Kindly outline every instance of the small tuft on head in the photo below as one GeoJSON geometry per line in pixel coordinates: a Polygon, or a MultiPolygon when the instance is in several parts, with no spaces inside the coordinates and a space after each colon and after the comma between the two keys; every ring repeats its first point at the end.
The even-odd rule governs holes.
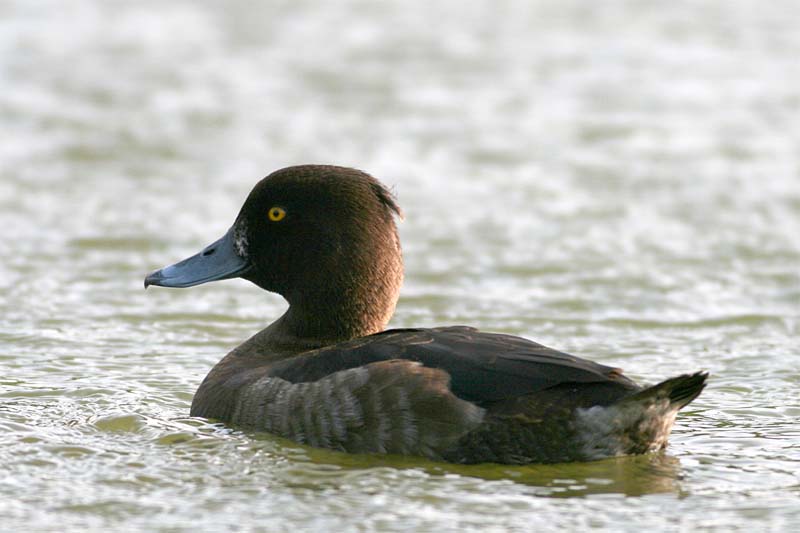
{"type": "Polygon", "coordinates": [[[401,221],[405,218],[401,208],[399,206],[396,201],[395,195],[381,183],[373,178],[370,184],[373,191],[384,206],[396,214],[401,221]]]}
{"type": "MultiPolygon", "coordinates": [[[[373,193],[383,207],[402,220],[405,216],[396,201],[395,195],[377,179],[368,173],[355,168],[332,165],[306,164],[287,167],[275,171],[262,180],[256,187],[253,192],[268,184],[281,183],[285,186],[288,183],[336,183],[341,186],[358,184],[357,187],[366,192],[365,186],[373,193]]],[[[350,189],[354,191],[358,189],[350,189]]]]}

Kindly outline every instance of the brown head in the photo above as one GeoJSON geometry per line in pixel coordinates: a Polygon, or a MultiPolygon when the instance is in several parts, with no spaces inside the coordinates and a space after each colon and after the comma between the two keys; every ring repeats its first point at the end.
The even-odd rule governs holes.
{"type": "Polygon", "coordinates": [[[394,217],[402,215],[390,192],[369,174],[350,168],[319,165],[303,165],[278,170],[260,181],[250,193],[233,225],[225,235],[198,254],[176,264],[153,272],[146,277],[144,286],[188,287],[211,281],[242,277],[269,291],[281,294],[291,305],[284,319],[284,326],[292,336],[342,340],[361,336],[382,330],[393,313],[402,280],[402,258],[394,217]]]}

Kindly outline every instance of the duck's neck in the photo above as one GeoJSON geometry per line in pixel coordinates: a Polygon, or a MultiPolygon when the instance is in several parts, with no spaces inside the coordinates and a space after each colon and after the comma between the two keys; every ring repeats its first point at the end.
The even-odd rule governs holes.
{"type": "Polygon", "coordinates": [[[312,349],[365,336],[384,330],[394,312],[403,276],[401,257],[388,256],[392,259],[382,264],[370,263],[370,268],[347,271],[337,279],[329,279],[326,286],[287,296],[290,306],[286,313],[265,330],[271,344],[293,346],[302,349],[312,349]]]}
{"type": "Polygon", "coordinates": [[[396,298],[370,303],[363,300],[353,301],[336,301],[331,298],[321,298],[306,302],[292,302],[284,315],[275,323],[276,329],[275,333],[285,337],[325,345],[357,338],[381,331],[385,328],[395,309],[396,298]]]}

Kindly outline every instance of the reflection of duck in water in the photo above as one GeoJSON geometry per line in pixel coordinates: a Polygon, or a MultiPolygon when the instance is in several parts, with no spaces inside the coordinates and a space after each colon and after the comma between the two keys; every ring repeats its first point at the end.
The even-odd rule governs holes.
{"type": "Polygon", "coordinates": [[[410,454],[463,463],[490,462],[510,463],[555,462],[595,459],[614,455],[643,453],[664,448],[677,411],[698,396],[705,385],[706,373],[677,376],[647,389],[640,387],[616,369],[559,352],[520,337],[480,332],[468,326],[383,330],[394,310],[403,275],[401,251],[393,217],[401,212],[390,194],[377,180],[355,169],[329,166],[296,166],[277,171],[255,185],[229,232],[197,255],[147,275],[145,286],[185,287],[238,276],[285,297],[291,306],[284,315],[223,358],[207,376],[194,397],[191,414],[270,432],[302,443],[350,452],[410,454]]]}

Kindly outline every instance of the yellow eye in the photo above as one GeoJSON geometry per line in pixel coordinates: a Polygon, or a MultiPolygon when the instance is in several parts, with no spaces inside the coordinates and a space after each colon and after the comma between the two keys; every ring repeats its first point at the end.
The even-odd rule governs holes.
{"type": "Polygon", "coordinates": [[[286,211],[280,207],[275,206],[270,208],[268,212],[268,217],[270,221],[277,222],[282,220],[286,215],[286,211]]]}

